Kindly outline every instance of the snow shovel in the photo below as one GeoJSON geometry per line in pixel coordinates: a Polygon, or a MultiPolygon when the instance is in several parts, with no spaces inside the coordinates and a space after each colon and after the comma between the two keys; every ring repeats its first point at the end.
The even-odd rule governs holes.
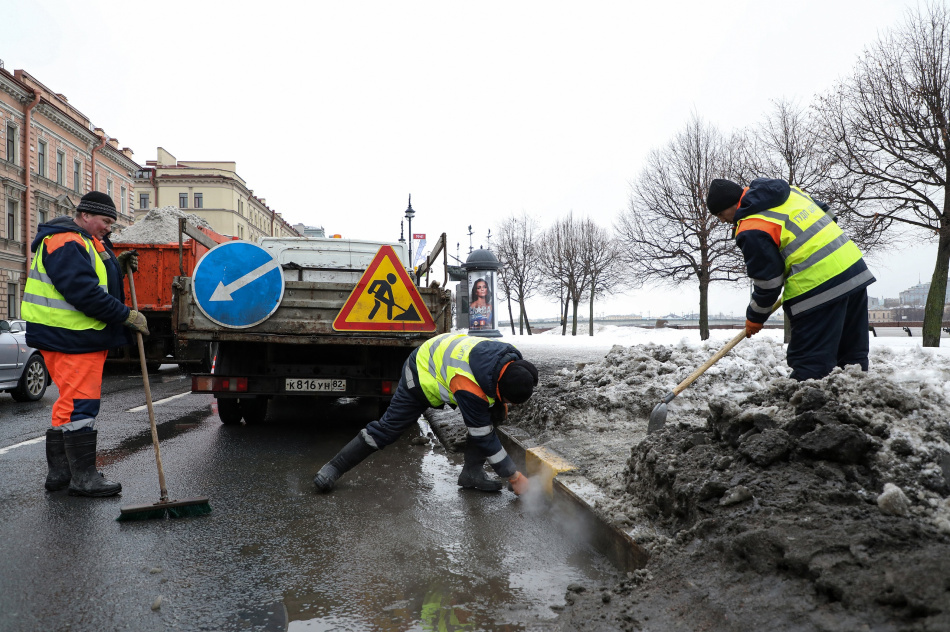
{"type": "MultiPolygon", "coordinates": [[[[745,328],[731,340],[714,355],[679,384],[656,405],[650,415],[648,424],[647,433],[650,434],[662,428],[665,424],[667,416],[667,405],[679,394],[703,374],[707,370],[724,356],[746,337],[745,328]]],[[[781,297],[773,306],[769,315],[775,312],[782,304],[781,297]]]]}

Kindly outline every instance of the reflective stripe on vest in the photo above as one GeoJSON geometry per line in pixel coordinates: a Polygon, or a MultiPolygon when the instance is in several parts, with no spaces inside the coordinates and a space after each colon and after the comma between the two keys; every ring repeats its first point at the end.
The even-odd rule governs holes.
{"type": "MultiPolygon", "coordinates": [[[[834,221],[806,194],[796,187],[791,187],[789,198],[780,206],[748,216],[738,221],[738,228],[746,219],[757,218],[781,226],[781,234],[779,248],[785,264],[783,301],[787,302],[811,290],[845,271],[862,258],[861,252],[853,242],[846,237],[834,221]]],[[[836,293],[830,290],[821,294],[822,299],[815,304],[812,298],[808,300],[812,307],[831,300],[847,292],[851,287],[836,293]]],[[[793,313],[803,310],[791,307],[793,313]]]]}
{"type": "MultiPolygon", "coordinates": [[[[43,254],[46,242],[52,235],[45,237],[33,260],[24,291],[21,310],[22,317],[27,321],[70,330],[103,330],[107,324],[85,314],[69,303],[55,287],[47,273],[43,261],[43,254]]],[[[91,262],[96,272],[100,287],[104,292],[108,292],[108,278],[106,268],[92,241],[81,236],[85,245],[91,262]]]]}
{"type": "MultiPolygon", "coordinates": [[[[420,347],[416,357],[416,363],[420,385],[428,401],[435,407],[444,403],[457,404],[450,387],[452,379],[458,375],[464,376],[477,384],[469,363],[470,351],[478,344],[485,342],[487,338],[470,337],[464,334],[444,334],[428,340],[420,347]]],[[[489,393],[485,393],[490,407],[496,402],[489,393]]]]}

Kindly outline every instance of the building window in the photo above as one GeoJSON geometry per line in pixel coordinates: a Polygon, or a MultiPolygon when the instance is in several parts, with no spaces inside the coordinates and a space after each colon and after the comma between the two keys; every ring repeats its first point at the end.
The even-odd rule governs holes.
{"type": "Polygon", "coordinates": [[[120,188],[120,211],[124,216],[126,212],[127,190],[124,186],[120,188]]]}
{"type": "Polygon", "coordinates": [[[244,226],[242,225],[238,225],[238,235],[239,239],[244,239],[244,226]]]}
{"type": "Polygon", "coordinates": [[[18,293],[18,283],[7,283],[7,291],[8,319],[18,319],[18,308],[19,304],[18,293]]]}
{"type": "Polygon", "coordinates": [[[188,193],[179,193],[179,208],[183,209],[188,208],[188,193]]]}
{"type": "Polygon", "coordinates": [[[141,193],[139,197],[139,209],[148,209],[149,205],[149,193],[141,193]]]}
{"type": "Polygon", "coordinates": [[[82,166],[79,160],[74,161],[73,182],[73,190],[78,193],[80,192],[81,178],[81,174],[82,166]]]}
{"type": "MultiPolygon", "coordinates": [[[[94,188],[95,192],[100,190],[99,185],[99,174],[95,172],[94,179],[94,188]]],[[[93,168],[94,170],[94,165],[93,168]]]]}
{"type": "Polygon", "coordinates": [[[47,147],[47,143],[43,141],[38,141],[37,158],[37,174],[45,178],[47,175],[46,165],[47,147]]]}
{"type": "Polygon", "coordinates": [[[107,189],[106,193],[110,199],[113,199],[113,182],[110,178],[108,181],[107,179],[107,189]]]}
{"type": "Polygon", "coordinates": [[[8,124],[6,127],[6,160],[11,163],[16,163],[17,128],[12,124],[8,124]]]}
{"type": "Polygon", "coordinates": [[[6,239],[16,242],[17,218],[18,205],[16,201],[8,199],[7,205],[6,239]]]}
{"type": "Polygon", "coordinates": [[[56,180],[57,184],[61,185],[65,185],[65,154],[61,151],[57,151],[56,170],[56,180]]]}
{"type": "Polygon", "coordinates": [[[194,208],[198,209],[203,208],[203,193],[194,193],[194,208]]]}
{"type": "Polygon", "coordinates": [[[42,224],[47,222],[49,218],[49,201],[43,198],[37,198],[37,205],[38,223],[42,224]]]}

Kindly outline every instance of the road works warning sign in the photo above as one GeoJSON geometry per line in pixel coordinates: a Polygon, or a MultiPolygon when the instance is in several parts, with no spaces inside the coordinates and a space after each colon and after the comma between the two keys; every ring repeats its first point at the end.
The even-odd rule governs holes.
{"type": "Polygon", "coordinates": [[[391,246],[384,245],[379,250],[333,322],[333,329],[337,331],[396,331],[429,332],[435,331],[436,325],[421,296],[409,277],[391,246]]]}

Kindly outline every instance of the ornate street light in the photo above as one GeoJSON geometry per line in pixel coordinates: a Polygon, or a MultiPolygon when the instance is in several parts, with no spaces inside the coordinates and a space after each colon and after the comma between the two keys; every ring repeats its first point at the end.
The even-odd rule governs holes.
{"type": "Polygon", "coordinates": [[[410,268],[413,268],[413,259],[414,259],[412,243],[412,230],[411,223],[415,213],[411,205],[411,194],[409,194],[409,203],[404,215],[408,221],[409,264],[410,268]]]}

